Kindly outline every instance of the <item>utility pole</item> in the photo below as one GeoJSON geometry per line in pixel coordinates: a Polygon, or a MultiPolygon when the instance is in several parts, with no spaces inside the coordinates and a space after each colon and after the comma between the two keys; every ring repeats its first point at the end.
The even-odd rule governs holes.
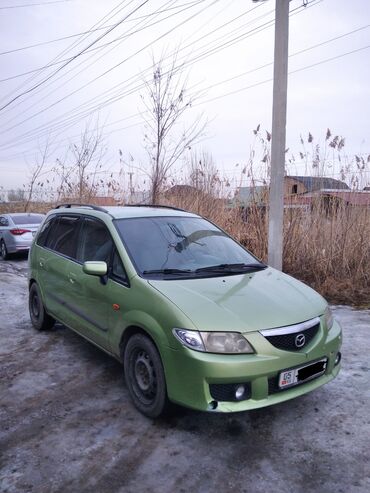
{"type": "Polygon", "coordinates": [[[273,267],[282,271],[283,247],[283,229],[284,195],[285,156],[286,140],[286,120],[287,96],[288,50],[289,26],[289,0],[276,0],[275,17],[275,37],[274,60],[273,102],[272,125],[271,158],[271,173],[269,199],[269,218],[268,241],[268,263],[273,267]]]}
{"type": "Polygon", "coordinates": [[[129,178],[129,182],[130,198],[130,203],[132,203],[133,189],[132,181],[132,177],[134,173],[132,172],[128,172],[129,178]]]}

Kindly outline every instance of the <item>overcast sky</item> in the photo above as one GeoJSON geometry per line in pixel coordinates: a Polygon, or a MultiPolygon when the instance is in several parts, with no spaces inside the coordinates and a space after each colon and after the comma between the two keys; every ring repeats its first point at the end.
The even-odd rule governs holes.
{"type": "MultiPolygon", "coordinates": [[[[256,4],[249,0],[90,0],[0,0],[0,85],[0,120],[1,130],[0,153],[0,185],[5,189],[16,188],[26,181],[29,168],[48,137],[53,151],[48,158],[49,166],[53,165],[57,157],[62,157],[70,144],[77,141],[87,121],[103,123],[107,149],[106,163],[114,173],[120,169],[118,149],[122,149],[124,158],[132,154],[138,167],[138,179],[143,176],[147,160],[143,147],[142,82],[144,77],[150,77],[151,56],[158,58],[166,52],[168,64],[174,49],[179,48],[178,62],[186,62],[189,94],[201,93],[183,122],[184,126],[201,113],[208,121],[206,133],[199,147],[212,154],[217,167],[225,176],[233,178],[248,160],[250,149],[255,146],[253,130],[260,124],[262,130],[271,129],[272,98],[273,25],[275,2],[270,0],[256,4]],[[91,52],[82,54],[62,68],[66,61],[93,43],[91,52]],[[86,35],[79,34],[100,28],[86,35]]],[[[292,0],[290,4],[289,75],[288,93],[287,145],[296,155],[300,149],[300,134],[306,139],[309,131],[314,137],[314,143],[324,144],[326,129],[346,138],[345,154],[366,156],[369,152],[370,76],[370,0],[311,0],[305,8],[301,0],[292,0]]],[[[298,161],[288,170],[292,173],[305,173],[305,167],[298,161]]],[[[336,166],[330,173],[339,173],[336,166]]]]}

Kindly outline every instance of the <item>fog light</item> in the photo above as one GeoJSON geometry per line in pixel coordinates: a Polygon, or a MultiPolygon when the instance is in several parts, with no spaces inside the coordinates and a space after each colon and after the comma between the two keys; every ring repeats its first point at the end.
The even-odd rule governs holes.
{"type": "Polygon", "coordinates": [[[246,389],[244,385],[238,385],[235,390],[235,399],[238,400],[242,400],[244,396],[246,389]]]}
{"type": "Polygon", "coordinates": [[[338,352],[335,359],[334,364],[334,366],[336,366],[340,363],[341,359],[341,352],[338,352]]]}

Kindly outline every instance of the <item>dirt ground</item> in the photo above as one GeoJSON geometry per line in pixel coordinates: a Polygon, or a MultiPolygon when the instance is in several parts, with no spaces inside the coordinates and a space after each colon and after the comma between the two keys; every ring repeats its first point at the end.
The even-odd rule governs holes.
{"type": "Polygon", "coordinates": [[[229,415],[202,413],[185,410],[166,420],[151,421],[138,413],[130,402],[120,364],[60,324],[50,332],[38,333],[32,329],[27,311],[26,260],[22,258],[0,263],[0,493],[22,492],[57,493],[203,492],[283,492],[368,493],[370,489],[370,311],[354,311],[347,307],[334,307],[335,314],[343,326],[344,336],[342,370],[337,379],[316,391],[292,401],[255,411],[229,415]]]}

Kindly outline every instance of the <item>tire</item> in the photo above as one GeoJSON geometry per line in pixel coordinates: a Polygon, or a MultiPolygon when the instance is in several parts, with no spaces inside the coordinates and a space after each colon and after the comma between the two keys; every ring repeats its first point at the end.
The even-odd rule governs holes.
{"type": "Polygon", "coordinates": [[[0,247],[0,256],[3,260],[7,260],[9,259],[9,255],[5,244],[4,240],[1,240],[0,247]]]}
{"type": "Polygon", "coordinates": [[[29,293],[29,311],[32,324],[35,329],[40,331],[43,330],[47,330],[53,327],[55,320],[50,316],[46,312],[42,300],[40,291],[36,283],[32,283],[29,293]]]}
{"type": "Polygon", "coordinates": [[[153,342],[146,336],[142,334],[135,334],[129,339],[124,352],[124,362],[125,380],[131,397],[134,404],[139,411],[148,417],[155,418],[167,414],[169,407],[169,402],[167,397],[166,382],[163,367],[159,353],[153,342]]]}

